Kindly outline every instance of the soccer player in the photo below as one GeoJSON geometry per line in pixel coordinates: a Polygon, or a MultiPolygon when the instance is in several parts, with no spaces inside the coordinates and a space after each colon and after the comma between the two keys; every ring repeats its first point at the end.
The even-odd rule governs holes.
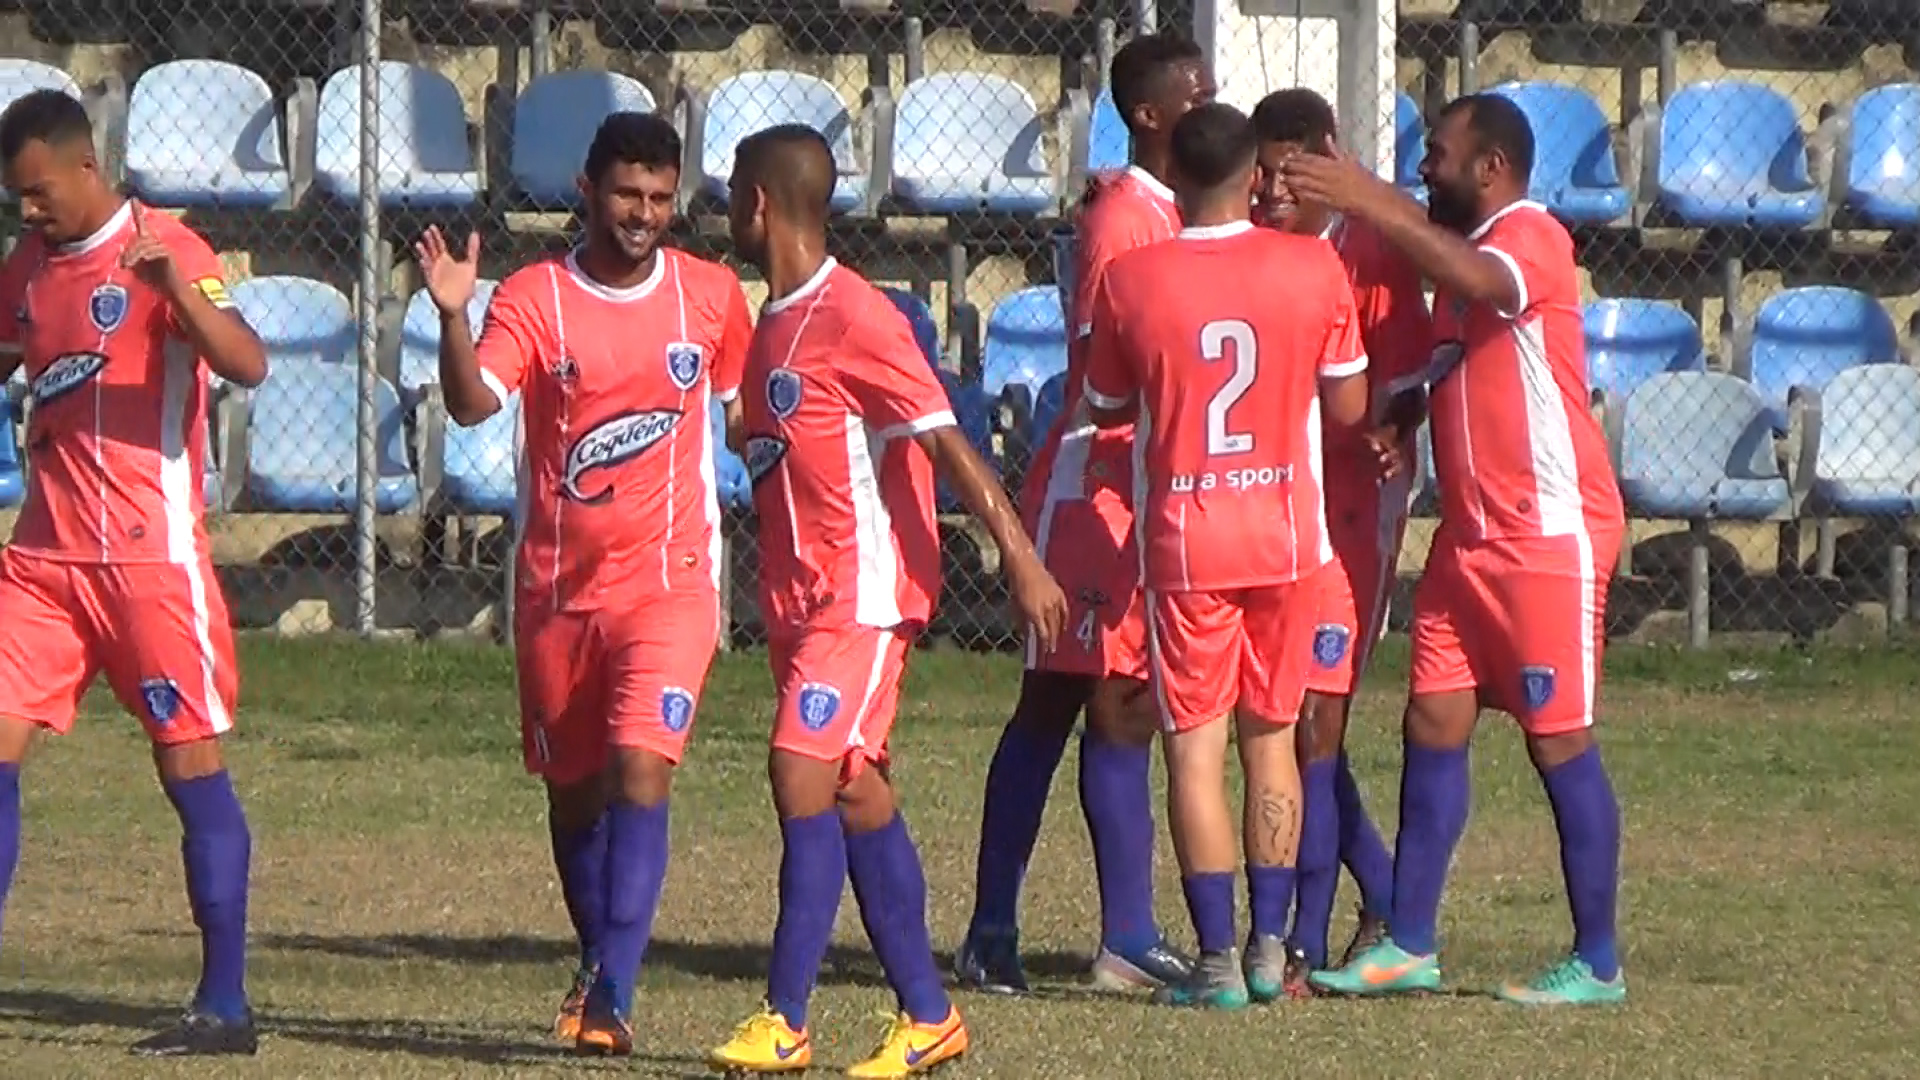
{"type": "Polygon", "coordinates": [[[1095,984],[1114,991],[1184,981],[1192,961],[1167,943],[1154,918],[1153,866],[1156,837],[1149,783],[1154,724],[1145,686],[1144,621],[1137,586],[1137,557],[1129,547],[1132,513],[1128,431],[1097,431],[1088,421],[1079,386],[1087,359],[1090,300],[1110,260],[1126,250],[1173,237],[1180,223],[1167,182],[1170,129],[1188,109],[1212,99],[1215,88],[1200,48],[1185,38],[1159,33],[1136,38],[1118,51],[1109,70],[1114,101],[1132,136],[1133,163],[1122,175],[1092,187],[1078,217],[1066,399],[1069,403],[1034,459],[1022,493],[1026,523],[1050,569],[1067,589],[1070,634],[1050,653],[1030,643],[1020,695],[989,769],[977,857],[975,905],[967,938],[955,956],[962,983],[1006,994],[1027,990],[1018,952],[1017,907],[1024,874],[1039,831],[1052,779],[1077,719],[1084,709],[1088,722],[1080,743],[1079,792],[1094,850],[1102,913],[1101,947],[1092,968],[1095,984]]]}
{"type": "Polygon", "coordinates": [[[1314,634],[1313,661],[1298,739],[1305,799],[1292,944],[1297,951],[1287,987],[1292,994],[1310,993],[1305,972],[1328,967],[1328,938],[1340,866],[1346,864],[1360,888],[1359,922],[1341,963],[1382,937],[1391,908],[1392,859],[1366,809],[1343,747],[1354,690],[1385,623],[1411,494],[1412,439],[1422,415],[1417,411],[1388,416],[1389,403],[1418,401],[1399,392],[1424,385],[1425,366],[1431,352],[1431,324],[1418,271],[1362,219],[1340,216],[1321,204],[1299,202],[1285,184],[1282,164],[1297,153],[1325,153],[1335,140],[1335,115],[1325,98],[1304,87],[1271,93],[1257,105],[1251,117],[1261,142],[1260,208],[1267,224],[1296,233],[1326,237],[1341,257],[1353,289],[1362,343],[1369,358],[1370,422],[1343,437],[1330,430],[1326,448],[1328,521],[1337,570],[1327,580],[1323,613],[1314,634]]]}
{"type": "Polygon", "coordinates": [[[888,776],[888,742],[907,653],[929,618],[941,579],[933,496],[936,466],[998,544],[1015,600],[1043,647],[1054,644],[1065,618],[1066,599],[1040,562],[1005,493],[956,427],[949,401],[901,315],[877,289],[827,255],[825,235],[835,171],[828,143],[810,127],[782,124],[741,141],[730,181],[730,225],[735,248],[764,272],[771,293],[754,336],[743,381],[744,459],[753,482],[760,530],[762,600],[778,700],[768,770],[783,839],[779,902],[765,1006],[710,1055],[714,1066],[748,1072],[790,1072],[810,1067],[812,1056],[807,1006],[849,876],[866,930],[899,1003],[897,1018],[876,1052],[849,1071],[855,1077],[902,1077],[929,1070],[966,1052],[970,1035],[946,994],[927,934],[925,877],[888,776]]]}
{"type": "Polygon", "coordinates": [[[1420,171],[1431,193],[1428,211],[1362,167],[1337,156],[1295,155],[1284,164],[1283,179],[1297,196],[1367,220],[1436,284],[1435,351],[1428,377],[1442,518],[1414,602],[1411,695],[1404,722],[1405,753],[1390,935],[1338,970],[1310,976],[1321,990],[1367,995],[1431,989],[1441,984],[1435,927],[1444,878],[1470,809],[1468,747],[1481,708],[1504,710],[1518,719],[1555,815],[1574,926],[1573,953],[1535,978],[1498,991],[1508,1001],[1533,1005],[1604,1004],[1626,998],[1614,937],[1621,816],[1593,734],[1608,580],[1625,532],[1623,509],[1601,430],[1589,411],[1575,260],[1570,236],[1543,207],[1526,199],[1535,143],[1525,115],[1504,97],[1473,94],[1450,103],[1439,115],[1420,171]]]}
{"type": "Polygon", "coordinates": [[[1136,503],[1153,679],[1169,776],[1169,821],[1201,955],[1191,978],[1155,993],[1164,1003],[1232,1008],[1283,994],[1288,955],[1285,943],[1302,804],[1293,726],[1302,707],[1325,570],[1332,556],[1323,509],[1322,417],[1335,428],[1350,428],[1367,416],[1366,367],[1351,286],[1334,249],[1317,238],[1254,227],[1248,213],[1256,182],[1257,136],[1248,118],[1230,106],[1212,103],[1189,112],[1173,129],[1172,150],[1184,228],[1175,240],[1126,253],[1111,263],[1094,301],[1085,393],[1096,424],[1133,427],[1136,503]],[[1235,735],[1246,784],[1242,827],[1252,926],[1244,972],[1236,945],[1236,850],[1223,773],[1230,738],[1235,735]]]}
{"type": "Polygon", "coordinates": [[[441,313],[440,378],[448,412],[456,424],[480,424],[521,393],[525,456],[520,496],[524,507],[516,573],[515,643],[526,767],[546,782],[554,859],[580,947],[579,969],[555,1025],[555,1036],[588,1053],[627,1054],[632,1049],[631,999],[667,869],[670,781],[684,750],[719,634],[719,514],[709,420],[710,399],[735,400],[751,325],[740,283],[731,270],[662,245],[672,221],[683,146],[670,122],[653,115],[624,111],[607,116],[592,139],[579,185],[585,209],[585,240],[568,254],[539,260],[510,275],[494,293],[478,343],[471,338],[465,309],[475,290],[479,237],[471,234],[457,258],[437,228],[428,230],[415,248],[431,297],[441,313]]]}
{"type": "Polygon", "coordinates": [[[0,114],[0,166],[27,230],[0,270],[0,380],[24,364],[33,405],[26,440],[28,491],[11,541],[0,554],[0,900],[17,862],[20,839],[20,769],[36,730],[66,733],[95,675],[104,674],[117,699],[146,725],[162,787],[180,817],[188,898],[202,942],[202,975],[182,1022],[133,1046],[140,1055],[254,1054],[258,1043],[245,984],[250,833],[219,745],[232,726],[238,680],[227,608],[212,567],[200,483],[207,438],[207,371],[241,386],[258,386],[268,374],[264,347],[229,302],[219,259],[202,238],[175,219],[122,198],[104,177],[83,105],[63,92],[43,90],[25,94],[0,114]]]}

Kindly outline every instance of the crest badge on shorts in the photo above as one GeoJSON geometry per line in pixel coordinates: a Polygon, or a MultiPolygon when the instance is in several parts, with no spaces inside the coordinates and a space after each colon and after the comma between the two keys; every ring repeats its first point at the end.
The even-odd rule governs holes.
{"type": "Polygon", "coordinates": [[[1320,668],[1330,670],[1337,666],[1346,656],[1350,640],[1350,630],[1342,624],[1322,624],[1316,628],[1313,643],[1313,660],[1320,668]]]}
{"type": "Polygon", "coordinates": [[[172,679],[163,677],[144,679],[139,687],[143,703],[149,717],[154,723],[163,726],[172,722],[178,714],[181,702],[178,687],[172,679]]]}
{"type": "Polygon", "coordinates": [[[693,695],[687,689],[676,687],[668,687],[662,690],[661,705],[661,722],[667,730],[676,734],[683,732],[689,727],[693,716],[695,704],[693,695]]]}
{"type": "Polygon", "coordinates": [[[129,294],[123,286],[107,282],[95,288],[89,297],[88,312],[90,320],[97,330],[103,334],[113,332],[125,321],[129,307],[129,294]]]}
{"type": "Polygon", "coordinates": [[[667,345],[665,351],[665,359],[668,375],[674,386],[683,392],[690,390],[697,382],[704,366],[704,349],[695,343],[675,342],[667,345]]]}
{"type": "Polygon", "coordinates": [[[1556,668],[1544,665],[1531,665],[1520,668],[1522,698],[1527,710],[1538,710],[1549,704],[1555,697],[1557,687],[1556,668]]]}
{"type": "Polygon", "coordinates": [[[768,373],[766,387],[767,405],[776,418],[783,420],[790,418],[798,409],[802,395],[802,383],[799,374],[787,368],[777,368],[768,373]]]}
{"type": "Polygon", "coordinates": [[[807,730],[817,732],[822,730],[834,720],[840,710],[841,694],[837,688],[823,683],[804,683],[801,688],[796,703],[800,719],[807,730]]]}

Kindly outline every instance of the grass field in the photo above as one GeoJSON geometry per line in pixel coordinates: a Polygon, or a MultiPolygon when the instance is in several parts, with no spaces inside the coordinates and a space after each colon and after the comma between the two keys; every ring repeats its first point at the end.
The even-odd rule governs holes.
{"type": "MultiPolygon", "coordinates": [[[[0,1074],[8,1078],[199,1075],[295,1077],[701,1073],[699,1056],[756,1003],[773,916],[776,843],[762,775],[769,686],[760,654],[724,656],[712,677],[674,809],[675,857],[638,1010],[641,1052],[632,1063],[578,1063],[542,1040],[571,958],[536,786],[520,772],[509,657],[501,648],[246,640],[243,716],[230,753],[255,831],[252,987],[268,1033],[258,1061],[151,1068],[122,1056],[123,1044],[174,1014],[191,981],[197,949],[180,884],[175,820],[154,785],[138,728],[96,695],[76,735],[44,746],[28,771],[26,840],[0,953],[0,1074]]],[[[1633,1003],[1622,1012],[1522,1014],[1470,993],[1395,1003],[1310,1002],[1229,1015],[1182,1013],[1090,994],[1078,985],[1097,923],[1086,844],[1065,766],[1030,881],[1026,935],[1043,994],[1025,1002],[964,997],[977,1050],[948,1077],[1562,1076],[1920,1076],[1920,995],[1902,974],[1920,959],[1920,729],[1914,718],[1913,651],[1742,655],[1617,652],[1611,665],[1605,740],[1628,820],[1623,920],[1633,1003]]],[[[1443,930],[1450,977],[1464,992],[1532,967],[1566,942],[1551,822],[1513,730],[1490,721],[1476,754],[1476,816],[1458,859],[1443,930]]],[[[916,658],[896,745],[907,808],[928,865],[936,945],[948,950],[965,926],[982,777],[1018,675],[1009,659],[930,650],[916,658]]],[[[821,1062],[841,1066],[868,1050],[889,1001],[848,902],[814,1011],[821,1062]]],[[[1400,677],[1389,669],[1362,703],[1354,752],[1376,806],[1390,815],[1400,677]]],[[[1163,916],[1189,940],[1163,841],[1163,916]]]]}

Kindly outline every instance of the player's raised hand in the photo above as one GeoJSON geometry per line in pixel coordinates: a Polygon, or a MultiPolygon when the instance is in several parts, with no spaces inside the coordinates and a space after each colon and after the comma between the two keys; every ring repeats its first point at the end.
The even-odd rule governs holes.
{"type": "Polygon", "coordinates": [[[145,212],[140,203],[136,201],[130,203],[132,217],[133,235],[121,252],[120,265],[132,271],[139,280],[148,285],[163,290],[170,290],[179,284],[177,268],[167,244],[148,230],[145,212]]]}
{"type": "Polygon", "coordinates": [[[477,287],[480,238],[477,231],[468,234],[463,257],[453,251],[438,226],[429,226],[414,245],[415,258],[430,298],[443,314],[452,315],[464,312],[477,287]]]}
{"type": "Polygon", "coordinates": [[[1067,600],[1061,588],[1035,555],[1029,553],[1027,557],[1015,560],[1008,567],[1009,582],[1015,603],[1034,632],[1043,650],[1051,652],[1064,631],[1068,613],[1067,600]]]}

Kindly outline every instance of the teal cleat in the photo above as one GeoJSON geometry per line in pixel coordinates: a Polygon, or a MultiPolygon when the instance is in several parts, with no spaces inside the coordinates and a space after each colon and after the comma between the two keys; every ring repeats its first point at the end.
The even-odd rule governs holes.
{"type": "Polygon", "coordinates": [[[1162,986],[1154,992],[1153,999],[1156,1004],[1181,1007],[1235,1010],[1247,1007],[1250,1000],[1237,949],[1218,953],[1202,953],[1187,980],[1162,986]]]}
{"type": "Polygon", "coordinates": [[[1577,956],[1571,956],[1522,985],[1508,983],[1495,990],[1495,996],[1508,1003],[1532,1007],[1617,1005],[1626,1002],[1627,990],[1623,973],[1617,973],[1612,980],[1599,980],[1586,962],[1577,956]]]}
{"type": "Polygon", "coordinates": [[[1363,997],[1438,991],[1443,981],[1437,955],[1414,955],[1400,948],[1390,936],[1361,951],[1345,966],[1335,970],[1314,972],[1307,979],[1315,990],[1335,995],[1363,997]]]}

